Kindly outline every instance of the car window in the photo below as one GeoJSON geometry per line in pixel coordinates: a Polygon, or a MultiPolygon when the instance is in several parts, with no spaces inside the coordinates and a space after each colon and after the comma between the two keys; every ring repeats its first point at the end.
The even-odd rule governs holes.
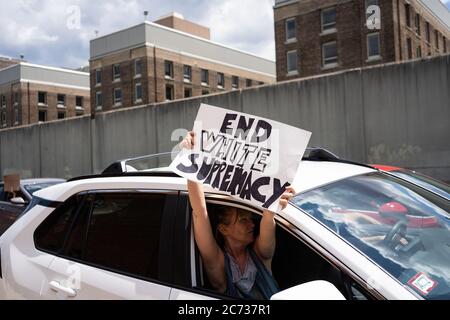
{"type": "Polygon", "coordinates": [[[77,195],[70,198],[65,202],[54,210],[37,228],[34,234],[34,238],[37,249],[57,254],[61,252],[67,233],[76,214],[79,206],[83,198],[81,195],[77,195]]]}
{"type": "MultiPolygon", "coordinates": [[[[196,288],[201,290],[205,292],[205,293],[214,297],[220,297],[231,298],[235,299],[240,297],[237,296],[228,296],[224,293],[220,293],[214,289],[209,280],[201,259],[200,253],[197,246],[195,244],[195,260],[196,270],[197,284],[196,288]]],[[[223,248],[223,243],[221,243],[217,236],[217,229],[219,222],[217,218],[217,214],[222,211],[226,207],[230,207],[222,203],[224,202],[213,200],[208,200],[207,207],[210,222],[212,231],[214,235],[219,246],[223,248]]],[[[254,231],[255,237],[259,232],[259,222],[261,218],[259,215],[252,212],[252,219],[255,224],[254,231]]],[[[191,214],[192,216],[192,209],[190,206],[191,214]]],[[[239,207],[242,209],[244,207],[239,207]]]]}
{"type": "Polygon", "coordinates": [[[273,273],[278,283],[281,290],[312,281],[319,280],[327,281],[333,284],[344,296],[348,300],[363,300],[374,299],[369,292],[356,283],[357,282],[323,257],[297,237],[292,234],[282,227],[278,226],[276,232],[276,249],[272,264],[273,273]]]}
{"type": "MultiPolygon", "coordinates": [[[[374,298],[367,291],[360,286],[350,277],[344,274],[337,268],[305,244],[305,243],[282,227],[277,222],[276,233],[276,247],[274,256],[272,262],[272,267],[273,275],[280,289],[283,290],[308,282],[316,280],[323,280],[328,281],[334,285],[347,299],[354,300],[365,300],[374,298]]],[[[198,250],[196,252],[197,257],[196,262],[197,268],[196,272],[198,281],[198,288],[202,289],[211,294],[218,294],[211,285],[209,281],[201,261],[198,250]]],[[[212,203],[209,201],[207,205],[211,224],[214,235],[218,222],[215,216],[215,212],[219,212],[223,208],[227,206],[224,204],[212,203]]],[[[255,225],[254,233],[255,237],[259,234],[259,226],[261,219],[261,215],[251,211],[253,221],[255,225]]]]}
{"type": "Polygon", "coordinates": [[[450,201],[450,186],[444,183],[419,173],[412,171],[391,171],[390,174],[414,183],[440,195],[450,201]]]}
{"type": "Polygon", "coordinates": [[[90,215],[91,210],[94,203],[95,195],[93,194],[87,194],[83,201],[79,206],[79,212],[73,223],[73,225],[70,231],[70,234],[67,238],[64,245],[64,254],[65,256],[77,259],[83,259],[83,250],[85,249],[87,232],[90,215]]]}
{"type": "Polygon", "coordinates": [[[0,184],[0,201],[5,201],[5,195],[4,188],[3,184],[0,184]]]}
{"type": "Polygon", "coordinates": [[[161,227],[166,198],[165,194],[139,193],[97,193],[92,203],[92,209],[85,210],[83,214],[77,220],[68,242],[67,254],[76,258],[80,258],[86,262],[115,271],[141,277],[157,279],[158,275],[160,240],[161,227]],[[87,235],[82,231],[88,228],[87,235]]]}
{"type": "Polygon", "coordinates": [[[402,283],[425,298],[430,299],[450,298],[450,202],[430,192],[405,181],[382,173],[372,173],[342,180],[295,196],[292,201],[293,204],[321,222],[345,240],[361,251],[402,283]]]}

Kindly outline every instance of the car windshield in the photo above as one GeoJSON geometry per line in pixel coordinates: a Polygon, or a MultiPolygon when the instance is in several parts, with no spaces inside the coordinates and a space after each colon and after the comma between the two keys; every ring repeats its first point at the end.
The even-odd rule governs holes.
{"type": "Polygon", "coordinates": [[[47,182],[44,182],[29,184],[24,185],[24,187],[29,194],[32,195],[33,195],[33,193],[45,188],[52,186],[56,184],[62,183],[64,181],[51,181],[47,182]]]}
{"type": "Polygon", "coordinates": [[[429,177],[419,173],[412,171],[390,171],[391,174],[416,184],[444,197],[448,200],[450,200],[450,186],[442,182],[429,177]]]}
{"type": "Polygon", "coordinates": [[[411,183],[383,173],[377,172],[345,179],[295,196],[292,201],[293,204],[325,225],[342,238],[358,249],[403,284],[426,299],[450,299],[450,202],[411,183]]]}

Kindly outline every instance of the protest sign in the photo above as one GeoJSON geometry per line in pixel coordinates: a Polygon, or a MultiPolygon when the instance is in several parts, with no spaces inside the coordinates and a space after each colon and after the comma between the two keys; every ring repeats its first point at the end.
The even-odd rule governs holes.
{"type": "Polygon", "coordinates": [[[7,192],[13,193],[20,190],[20,178],[19,174],[10,174],[12,175],[7,175],[3,176],[4,187],[4,191],[7,192]]]}
{"type": "Polygon", "coordinates": [[[284,191],[292,182],[311,135],[310,132],[275,121],[239,112],[202,104],[199,110],[193,129],[195,133],[195,144],[192,150],[183,149],[172,162],[170,168],[178,174],[190,180],[209,185],[216,190],[244,200],[256,206],[266,208],[274,212],[278,211],[278,200],[284,191]]]}

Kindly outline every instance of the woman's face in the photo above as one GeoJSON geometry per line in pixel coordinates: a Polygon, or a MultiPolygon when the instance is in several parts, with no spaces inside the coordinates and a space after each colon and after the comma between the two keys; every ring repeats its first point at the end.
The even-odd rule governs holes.
{"type": "Polygon", "coordinates": [[[255,225],[252,219],[252,214],[246,211],[234,208],[230,208],[230,222],[228,225],[224,225],[225,231],[224,236],[229,239],[240,243],[244,245],[248,245],[254,241],[254,229],[255,225]]]}

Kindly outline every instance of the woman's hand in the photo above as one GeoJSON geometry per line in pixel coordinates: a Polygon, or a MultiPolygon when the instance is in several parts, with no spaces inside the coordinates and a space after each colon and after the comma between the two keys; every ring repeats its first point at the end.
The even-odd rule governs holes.
{"type": "Polygon", "coordinates": [[[193,148],[195,140],[194,141],[195,135],[196,134],[192,131],[191,130],[181,142],[180,145],[181,150],[182,149],[189,149],[189,150],[193,148]]]}
{"type": "Polygon", "coordinates": [[[281,197],[279,201],[280,204],[282,208],[281,209],[281,210],[285,209],[285,208],[292,197],[296,194],[295,190],[292,186],[288,186],[285,191],[281,197]]]}

